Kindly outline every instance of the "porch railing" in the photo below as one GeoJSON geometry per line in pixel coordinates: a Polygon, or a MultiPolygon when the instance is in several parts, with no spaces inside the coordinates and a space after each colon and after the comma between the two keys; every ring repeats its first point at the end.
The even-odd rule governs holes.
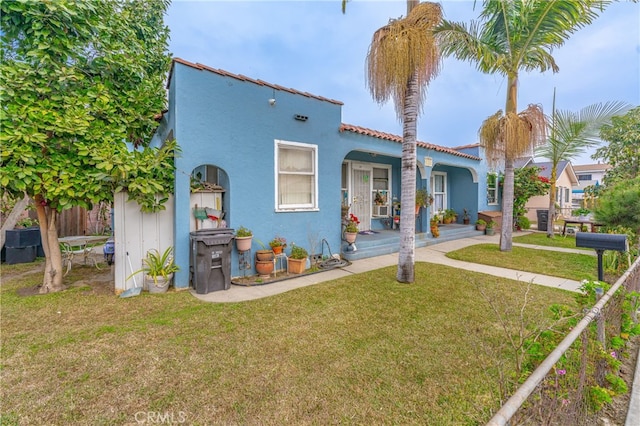
{"type": "Polygon", "coordinates": [[[562,356],[586,329],[589,324],[604,313],[604,308],[619,288],[624,286],[627,292],[640,291],[640,257],[638,257],[632,265],[598,301],[591,309],[560,343],[544,360],[487,423],[487,426],[500,426],[507,425],[510,420],[545,378],[550,371],[562,356]]]}

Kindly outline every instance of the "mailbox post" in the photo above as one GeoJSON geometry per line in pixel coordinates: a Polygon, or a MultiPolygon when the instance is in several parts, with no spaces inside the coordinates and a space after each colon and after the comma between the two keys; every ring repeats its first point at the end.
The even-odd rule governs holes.
{"type": "Polygon", "coordinates": [[[598,280],[603,282],[603,274],[602,257],[604,250],[628,251],[628,244],[626,235],[595,233],[583,232],[576,232],[576,247],[583,247],[595,249],[598,257],[598,280]]]}

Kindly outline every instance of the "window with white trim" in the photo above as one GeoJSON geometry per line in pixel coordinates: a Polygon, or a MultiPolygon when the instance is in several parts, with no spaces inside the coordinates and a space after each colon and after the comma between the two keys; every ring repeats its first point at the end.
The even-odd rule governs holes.
{"type": "Polygon", "coordinates": [[[275,146],[276,211],[311,210],[318,208],[317,185],[317,145],[277,140],[275,146]]]}
{"type": "Polygon", "coordinates": [[[487,201],[488,205],[498,205],[498,183],[499,181],[497,173],[487,173],[487,201]]]}

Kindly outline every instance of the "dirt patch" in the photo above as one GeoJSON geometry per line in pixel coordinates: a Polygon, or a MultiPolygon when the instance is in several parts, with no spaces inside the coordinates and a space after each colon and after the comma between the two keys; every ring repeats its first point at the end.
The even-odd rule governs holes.
{"type": "MultiPolygon", "coordinates": [[[[99,263],[97,269],[92,263],[87,265],[81,264],[74,264],[71,270],[63,279],[65,289],[80,288],[84,289],[83,294],[104,295],[115,295],[114,265],[107,265],[105,262],[99,263]]],[[[38,259],[37,261],[29,264],[7,265],[2,265],[2,283],[14,282],[17,280],[41,281],[41,277],[44,269],[44,259],[38,259]]],[[[41,283],[17,288],[16,293],[20,296],[27,297],[32,296],[36,296],[40,294],[41,283]]]]}

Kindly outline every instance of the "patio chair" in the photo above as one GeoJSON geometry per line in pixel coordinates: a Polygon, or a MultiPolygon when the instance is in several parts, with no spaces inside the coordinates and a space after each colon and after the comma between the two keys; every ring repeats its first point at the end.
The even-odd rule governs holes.
{"type": "Polygon", "coordinates": [[[62,262],[63,270],[66,266],[66,271],[63,276],[65,276],[70,272],[75,255],[82,255],[85,266],[87,263],[87,259],[92,260],[94,265],[98,270],[100,269],[95,258],[90,255],[93,253],[93,246],[88,244],[81,246],[73,246],[65,242],[61,242],[60,246],[62,258],[62,262]]]}

